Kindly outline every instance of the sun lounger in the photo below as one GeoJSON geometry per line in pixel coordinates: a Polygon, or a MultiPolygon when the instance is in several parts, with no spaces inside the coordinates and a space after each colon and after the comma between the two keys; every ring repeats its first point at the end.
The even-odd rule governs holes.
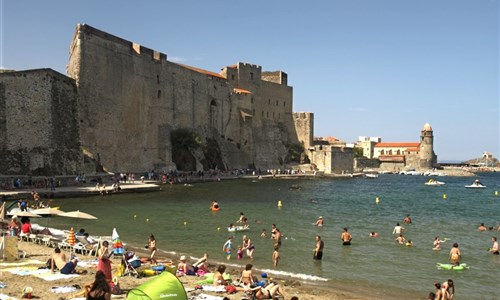
{"type": "Polygon", "coordinates": [[[84,236],[76,236],[76,238],[78,242],[75,246],[75,250],[79,250],[83,254],[89,255],[96,254],[99,247],[100,242],[99,241],[95,243],[92,244],[87,241],[84,236]]]}
{"type": "Polygon", "coordinates": [[[41,243],[49,247],[53,247],[53,248],[57,247],[60,242],[62,242],[61,240],[50,235],[41,235],[41,243]]]}
{"type": "Polygon", "coordinates": [[[29,241],[29,234],[21,232],[19,235],[19,240],[24,241],[29,241]]]}

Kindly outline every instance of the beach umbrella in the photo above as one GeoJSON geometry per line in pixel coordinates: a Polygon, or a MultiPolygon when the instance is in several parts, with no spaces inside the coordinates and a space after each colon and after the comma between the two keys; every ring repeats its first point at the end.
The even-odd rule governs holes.
{"type": "MultiPolygon", "coordinates": [[[[50,207],[46,207],[48,208],[42,208],[34,210],[32,212],[39,215],[50,216],[54,215],[58,215],[64,213],[64,212],[58,209],[50,207]]],[[[47,218],[46,225],[46,227],[48,227],[49,219],[51,218],[47,218]]]]}
{"type": "Polygon", "coordinates": [[[76,211],[65,212],[58,215],[60,216],[73,218],[82,219],[96,219],[98,218],[94,216],[84,212],[78,210],[76,211]]]}
{"type": "Polygon", "coordinates": [[[32,213],[40,215],[58,215],[63,213],[65,212],[58,209],[50,207],[46,207],[48,208],[43,208],[37,209],[32,211],[32,213]]]}
{"type": "Polygon", "coordinates": [[[116,228],[113,228],[112,236],[113,252],[116,255],[122,255],[124,252],[123,244],[116,230],[116,228]]]}
{"type": "Polygon", "coordinates": [[[11,214],[16,216],[19,217],[41,217],[40,215],[32,213],[33,212],[23,211],[18,211],[14,213],[11,214]]]}
{"type": "MultiPolygon", "coordinates": [[[[94,216],[84,212],[78,210],[76,211],[65,212],[58,215],[59,216],[72,218],[81,219],[96,219],[98,218],[94,216]]],[[[78,221],[77,223],[75,225],[78,225],[78,221]]],[[[75,226],[77,227],[79,226],[75,226]]]]}
{"type": "Polygon", "coordinates": [[[69,232],[67,238],[66,243],[72,246],[74,246],[76,243],[76,239],[75,235],[74,228],[72,227],[69,232]]]}
{"type": "Polygon", "coordinates": [[[3,202],[1,207],[0,210],[0,220],[5,220],[6,213],[5,212],[5,202],[3,202]]]}

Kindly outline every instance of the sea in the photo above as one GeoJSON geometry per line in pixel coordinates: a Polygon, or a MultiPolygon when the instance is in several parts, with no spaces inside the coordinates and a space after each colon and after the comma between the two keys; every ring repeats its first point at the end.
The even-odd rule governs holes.
{"type": "Polygon", "coordinates": [[[427,186],[423,184],[431,177],[391,174],[381,174],[377,179],[357,177],[353,178],[257,179],[224,180],[205,183],[162,185],[161,192],[116,194],[105,196],[56,199],[54,205],[65,211],[78,210],[95,215],[99,220],[89,220],[55,217],[36,220],[43,225],[60,228],[84,228],[92,235],[110,236],[114,227],[125,244],[144,248],[150,234],[154,234],[160,251],[173,256],[188,255],[194,259],[208,252],[210,263],[243,266],[251,261],[257,274],[266,273],[272,277],[304,281],[325,287],[346,286],[355,291],[365,291],[372,295],[399,294],[407,299],[424,299],[434,288],[433,283],[453,279],[456,287],[456,299],[500,299],[500,256],[489,254],[493,236],[500,237],[500,173],[480,173],[475,177],[456,177],[440,176],[434,178],[447,184],[440,186],[427,186]],[[462,262],[468,264],[468,269],[462,271],[438,269],[437,263],[449,263],[449,250],[456,241],[462,253],[462,262]],[[280,251],[281,259],[276,270],[272,265],[273,242],[270,238],[271,224],[276,224],[284,236],[280,251]],[[250,261],[246,256],[239,261],[236,256],[236,247],[242,244],[243,235],[247,235],[255,245],[254,259],[250,261]],[[241,211],[249,219],[250,231],[229,233],[227,227],[239,219],[241,211]],[[413,248],[397,244],[392,231],[398,221],[405,229],[404,236],[413,242],[413,248]],[[320,235],[326,244],[322,261],[312,260],[316,234],[320,235]],[[228,262],[222,248],[229,235],[233,237],[234,254],[228,262]],[[352,246],[342,246],[340,236],[344,227],[353,235],[352,246]],[[432,251],[435,236],[447,240],[440,251],[432,251]],[[470,189],[464,187],[470,184],[477,178],[488,188],[470,189]],[[209,208],[212,200],[217,200],[222,210],[213,213],[209,208]],[[481,222],[497,230],[481,232],[477,229],[481,222]],[[320,215],[324,218],[323,228],[312,225],[320,215]],[[402,224],[403,218],[409,214],[412,219],[412,224],[402,224]],[[268,232],[268,238],[261,238],[263,228],[268,232]],[[369,232],[378,232],[379,238],[370,237],[369,232]]]}

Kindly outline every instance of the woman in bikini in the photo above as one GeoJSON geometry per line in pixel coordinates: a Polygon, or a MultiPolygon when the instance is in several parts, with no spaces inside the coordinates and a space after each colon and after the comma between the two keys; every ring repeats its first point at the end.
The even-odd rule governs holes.
{"type": "Polygon", "coordinates": [[[155,258],[154,258],[157,251],[156,240],[153,234],[151,234],[149,238],[148,247],[151,253],[150,259],[152,264],[157,264],[157,262],[155,258]]]}
{"type": "Polygon", "coordinates": [[[277,293],[283,297],[283,299],[287,299],[287,297],[281,285],[276,284],[273,282],[271,283],[265,287],[258,287],[250,289],[251,292],[252,290],[255,294],[254,293],[255,298],[259,300],[266,299],[273,299],[275,298],[277,293]]]}
{"type": "Polygon", "coordinates": [[[224,265],[219,265],[218,269],[217,270],[214,274],[213,279],[213,285],[216,286],[226,285],[229,283],[224,279],[223,275],[226,269],[226,266],[224,265]]]}
{"type": "Polygon", "coordinates": [[[110,300],[111,298],[111,292],[109,284],[106,280],[105,274],[101,271],[97,271],[95,276],[95,280],[91,285],[89,288],[88,292],[86,295],[86,300],[110,300]]]}
{"type": "Polygon", "coordinates": [[[247,250],[246,251],[247,256],[251,259],[253,259],[253,253],[255,249],[255,248],[253,244],[249,238],[245,235],[243,237],[243,250],[247,250]]]}
{"type": "Polygon", "coordinates": [[[247,264],[244,271],[242,271],[241,276],[239,281],[245,285],[250,284],[254,284],[254,280],[252,270],[253,265],[251,264],[247,264]]]}

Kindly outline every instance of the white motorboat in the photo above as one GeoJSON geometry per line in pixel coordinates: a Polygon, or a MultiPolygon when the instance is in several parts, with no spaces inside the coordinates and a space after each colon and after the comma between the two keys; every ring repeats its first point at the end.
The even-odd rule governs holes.
{"type": "Polygon", "coordinates": [[[366,172],[365,177],[370,178],[378,178],[379,176],[378,174],[368,173],[367,174],[366,172]]]}
{"type": "Polygon", "coordinates": [[[430,181],[425,182],[425,185],[432,186],[438,186],[445,185],[445,182],[439,181],[432,179],[428,180],[430,181]]]}
{"type": "Polygon", "coordinates": [[[470,185],[466,185],[465,188],[486,188],[487,186],[480,184],[476,184],[474,183],[470,185]]]}
{"type": "Polygon", "coordinates": [[[471,185],[466,185],[465,188],[486,188],[486,186],[482,184],[479,180],[476,179],[471,185]]]}

